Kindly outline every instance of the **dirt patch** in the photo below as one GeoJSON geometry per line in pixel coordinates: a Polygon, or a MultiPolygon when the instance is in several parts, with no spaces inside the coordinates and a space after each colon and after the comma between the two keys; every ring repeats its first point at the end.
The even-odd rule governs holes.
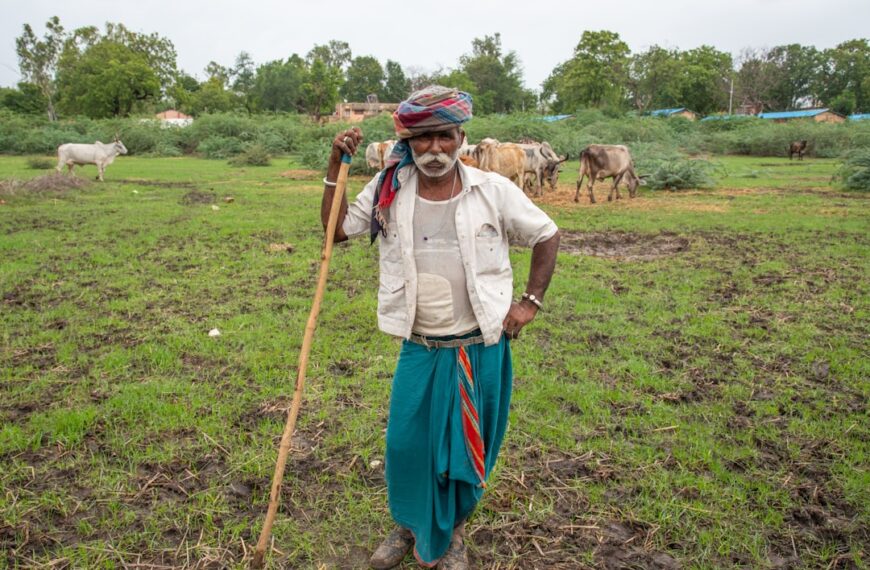
{"type": "Polygon", "coordinates": [[[212,204],[216,202],[217,198],[213,192],[205,192],[194,189],[186,193],[181,199],[181,204],[185,205],[208,204],[212,204]]]}
{"type": "Polygon", "coordinates": [[[279,176],[293,180],[310,180],[317,179],[321,175],[320,171],[303,169],[292,169],[281,172],[279,176]]]}
{"type": "Polygon", "coordinates": [[[25,181],[14,179],[0,181],[0,195],[11,195],[31,193],[35,194],[46,193],[62,193],[71,190],[79,189],[90,186],[91,182],[85,179],[60,173],[54,173],[47,175],[38,177],[25,181]]]}
{"type": "Polygon", "coordinates": [[[657,234],[641,234],[617,231],[609,232],[582,232],[562,231],[561,250],[571,253],[630,261],[651,260],[686,252],[689,248],[689,240],[674,233],[664,232],[657,234]]]}

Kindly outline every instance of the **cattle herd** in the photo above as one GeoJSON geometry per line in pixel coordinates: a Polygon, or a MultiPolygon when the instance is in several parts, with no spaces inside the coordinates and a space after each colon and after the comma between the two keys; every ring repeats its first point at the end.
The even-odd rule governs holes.
{"type": "MultiPolygon", "coordinates": [[[[562,163],[569,159],[568,155],[560,157],[547,141],[539,142],[529,139],[521,139],[518,143],[502,142],[492,138],[485,138],[475,145],[470,145],[464,139],[460,151],[460,159],[464,164],[503,175],[535,197],[542,197],[545,183],[555,191],[562,163]]],[[[619,184],[624,182],[628,186],[630,198],[635,198],[637,187],[644,183],[635,171],[633,161],[628,148],[622,145],[591,144],[579,153],[579,175],[576,185],[574,201],[579,202],[581,186],[585,177],[590,203],[596,203],[592,186],[595,181],[610,178],[613,182],[607,200],[620,199],[619,184]]],[[[112,143],[107,145],[97,140],[94,144],[65,143],[58,147],[58,163],[56,168],[59,173],[66,166],[71,174],[75,165],[95,164],[98,169],[98,179],[102,182],[106,166],[112,163],[117,155],[127,154],[127,149],[116,134],[112,143]]],[[[385,166],[385,162],[397,141],[388,140],[381,142],[373,142],[367,146],[365,156],[368,166],[381,171],[385,166]]],[[[796,153],[801,161],[808,146],[807,139],[790,143],[789,154],[790,161],[796,153]]]]}
{"type": "MultiPolygon", "coordinates": [[[[485,138],[475,145],[469,145],[465,139],[460,149],[460,159],[464,164],[502,175],[537,198],[542,196],[546,183],[551,191],[555,190],[562,165],[569,157],[558,155],[547,141],[539,142],[529,139],[522,139],[516,143],[499,141],[493,138],[485,138]]],[[[630,197],[634,197],[641,181],[635,172],[632,159],[627,147],[620,145],[590,145],[580,153],[580,176],[576,187],[575,202],[579,201],[579,193],[583,178],[588,176],[588,194],[591,202],[596,203],[592,188],[594,180],[613,179],[613,184],[608,200],[612,200],[615,193],[617,199],[621,198],[618,185],[624,181],[628,186],[630,197]]],[[[365,151],[369,167],[381,170],[396,141],[390,140],[370,143],[365,151]]]]}

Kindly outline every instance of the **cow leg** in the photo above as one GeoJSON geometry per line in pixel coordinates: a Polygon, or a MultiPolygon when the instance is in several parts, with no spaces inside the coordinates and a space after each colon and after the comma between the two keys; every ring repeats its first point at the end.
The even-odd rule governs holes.
{"type": "Polygon", "coordinates": [[[71,175],[73,175],[73,171],[75,164],[73,163],[67,163],[68,173],[71,175]]]}
{"type": "Polygon", "coordinates": [[[576,189],[575,193],[574,202],[579,202],[579,197],[581,185],[582,185],[583,175],[581,175],[576,184],[576,189]]]}
{"type": "Polygon", "coordinates": [[[593,187],[594,179],[593,177],[590,177],[588,181],[587,187],[587,191],[590,199],[590,203],[596,203],[594,195],[593,187]]]}

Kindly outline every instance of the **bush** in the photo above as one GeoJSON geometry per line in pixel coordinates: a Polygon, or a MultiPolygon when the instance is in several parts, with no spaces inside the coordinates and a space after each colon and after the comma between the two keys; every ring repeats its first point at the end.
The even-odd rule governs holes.
{"type": "Polygon", "coordinates": [[[47,170],[55,167],[56,165],[55,161],[44,157],[32,157],[27,159],[28,168],[38,170],[47,170]]]}
{"type": "Polygon", "coordinates": [[[262,144],[252,144],[245,148],[243,152],[229,160],[230,165],[239,167],[244,166],[269,166],[271,163],[271,157],[267,149],[262,144]]]}
{"type": "Polygon", "coordinates": [[[216,159],[226,159],[243,151],[242,141],[236,138],[220,136],[212,136],[199,143],[197,149],[205,158],[216,159]]]}
{"type": "Polygon", "coordinates": [[[870,192],[870,150],[866,149],[854,152],[848,155],[837,175],[841,180],[845,188],[850,190],[870,192]]]}
{"type": "Polygon", "coordinates": [[[645,180],[647,185],[653,189],[666,189],[670,190],[685,189],[691,189],[711,187],[714,183],[712,176],[715,166],[709,161],[697,159],[678,159],[661,162],[655,170],[645,180]]]}

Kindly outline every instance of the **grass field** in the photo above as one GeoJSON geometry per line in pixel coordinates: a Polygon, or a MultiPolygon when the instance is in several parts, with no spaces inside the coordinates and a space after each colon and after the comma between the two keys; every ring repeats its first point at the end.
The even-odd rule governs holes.
{"type": "MultiPolygon", "coordinates": [[[[717,157],[722,177],[716,189],[672,193],[641,190],[638,199],[608,203],[603,185],[596,205],[572,202],[577,163],[568,165],[558,190],[541,201],[563,231],[563,248],[543,312],[514,345],[516,379],[511,421],[499,466],[470,528],[470,551],[474,568],[870,568],[870,427],[867,415],[870,369],[870,196],[832,188],[833,161],[717,157]]],[[[319,208],[322,173],[306,171],[285,157],[264,168],[237,169],[217,161],[122,157],[107,169],[106,182],[68,191],[33,192],[14,182],[46,174],[29,168],[24,156],[0,159],[0,325],[0,568],[244,568],[262,523],[280,434],[295,380],[296,360],[316,281],[321,243],[319,208]]],[[[363,240],[337,246],[311,360],[306,395],[288,468],[270,561],[272,568],[362,568],[390,526],[382,464],[390,381],[400,342],[376,331],[377,252],[363,240]]],[[[530,257],[527,250],[512,251],[517,294],[523,290],[530,257]]],[[[361,190],[363,178],[352,180],[351,193],[361,190]]]]}

